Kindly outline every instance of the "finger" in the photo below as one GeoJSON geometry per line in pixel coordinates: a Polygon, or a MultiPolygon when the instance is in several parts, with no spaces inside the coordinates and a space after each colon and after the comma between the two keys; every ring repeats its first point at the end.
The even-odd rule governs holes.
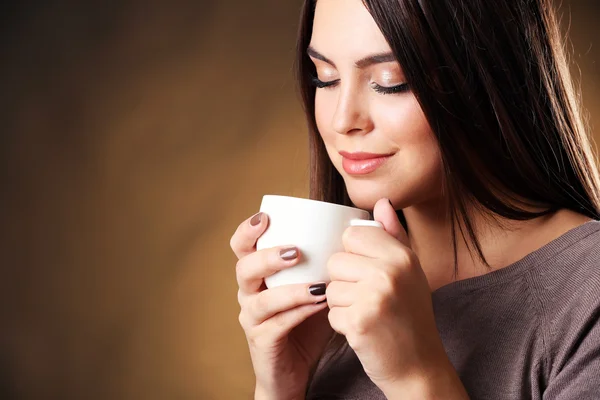
{"type": "Polygon", "coordinates": [[[285,285],[265,290],[252,297],[247,307],[247,311],[250,323],[254,325],[258,325],[277,314],[300,306],[312,304],[326,300],[325,292],[326,286],[325,282],[311,285],[304,284],[294,285],[285,285]]]}
{"type": "Polygon", "coordinates": [[[329,259],[327,265],[327,270],[330,277],[331,281],[358,282],[369,278],[373,275],[373,270],[376,266],[377,261],[372,258],[366,257],[361,255],[343,252],[339,252],[332,255],[329,259]]]}
{"type": "Polygon", "coordinates": [[[239,259],[255,251],[256,251],[256,241],[264,232],[268,226],[269,218],[265,213],[259,212],[240,224],[230,241],[230,246],[236,256],[239,259]]]}
{"type": "Polygon", "coordinates": [[[277,247],[256,251],[245,256],[238,261],[236,268],[236,275],[238,284],[241,292],[246,295],[257,293],[260,291],[264,278],[272,275],[277,272],[295,265],[300,261],[301,257],[300,251],[294,246],[279,246],[277,247]]]}
{"type": "Polygon", "coordinates": [[[400,251],[411,250],[390,234],[382,229],[374,227],[352,226],[345,229],[342,239],[344,248],[347,252],[371,258],[384,260],[394,262],[400,251]]]}
{"type": "Polygon", "coordinates": [[[389,199],[383,198],[376,202],[373,212],[374,220],[375,220],[383,224],[385,231],[394,237],[406,246],[410,247],[410,246],[407,234],[403,227],[391,202],[389,199]]]}
{"type": "Polygon", "coordinates": [[[276,341],[288,335],[292,330],[310,317],[327,308],[327,303],[325,302],[318,304],[310,304],[301,306],[279,313],[268,319],[254,329],[253,332],[254,337],[269,336],[271,340],[276,341]]]}
{"type": "Polygon", "coordinates": [[[347,335],[348,330],[347,315],[349,308],[345,307],[334,307],[329,309],[328,318],[331,328],[338,333],[343,335],[347,335]]]}
{"type": "Polygon", "coordinates": [[[356,300],[356,295],[358,287],[358,283],[354,283],[339,281],[332,281],[327,287],[326,293],[327,303],[330,308],[337,307],[348,307],[352,305],[356,300]]]}

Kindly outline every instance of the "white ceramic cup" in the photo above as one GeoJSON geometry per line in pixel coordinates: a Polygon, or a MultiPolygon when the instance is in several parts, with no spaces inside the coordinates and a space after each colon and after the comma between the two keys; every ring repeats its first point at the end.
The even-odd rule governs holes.
{"type": "Polygon", "coordinates": [[[335,253],[344,251],[342,240],[343,232],[350,226],[372,226],[382,228],[381,223],[370,220],[369,212],[356,208],[318,201],[300,198],[274,195],[264,195],[262,201],[260,210],[269,216],[269,226],[257,242],[257,250],[288,245],[296,246],[301,254],[300,262],[294,266],[278,272],[264,279],[268,288],[289,284],[324,282],[331,282],[326,267],[329,257],[335,253]]]}

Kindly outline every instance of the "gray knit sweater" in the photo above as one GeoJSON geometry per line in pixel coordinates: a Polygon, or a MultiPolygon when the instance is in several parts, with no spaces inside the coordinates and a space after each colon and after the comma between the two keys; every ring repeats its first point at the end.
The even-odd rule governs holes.
{"type": "MultiPolygon", "coordinates": [[[[591,221],[572,230],[508,267],[478,277],[456,282],[439,289],[432,294],[436,323],[447,353],[471,398],[490,400],[497,399],[600,400],[600,221],[591,221]]],[[[308,399],[385,399],[384,395],[368,378],[355,354],[348,346],[332,357],[325,356],[319,365],[308,392],[308,399]]]]}

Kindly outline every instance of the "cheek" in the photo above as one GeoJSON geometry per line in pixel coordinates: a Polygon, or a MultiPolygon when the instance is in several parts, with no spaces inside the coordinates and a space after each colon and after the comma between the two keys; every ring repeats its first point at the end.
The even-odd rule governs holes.
{"type": "Polygon", "coordinates": [[[404,207],[441,196],[442,170],[441,155],[437,141],[419,104],[413,96],[399,97],[397,102],[388,101],[382,102],[373,108],[373,116],[379,139],[387,143],[397,151],[393,164],[387,169],[385,174],[369,181],[348,182],[348,187],[352,186],[355,197],[361,197],[361,193],[375,191],[379,197],[391,197],[396,205],[404,207]]]}
{"type": "Polygon", "coordinates": [[[424,146],[428,147],[435,143],[432,131],[420,106],[415,97],[410,94],[405,97],[399,98],[397,102],[382,102],[373,108],[373,116],[375,123],[382,135],[395,144],[401,149],[417,146],[424,146]]]}
{"type": "Polygon", "coordinates": [[[439,159],[439,149],[437,141],[421,108],[414,96],[399,99],[398,104],[381,104],[374,108],[373,116],[379,132],[385,139],[393,144],[400,154],[398,161],[407,168],[412,168],[419,170],[421,166],[435,162],[439,159]]]}

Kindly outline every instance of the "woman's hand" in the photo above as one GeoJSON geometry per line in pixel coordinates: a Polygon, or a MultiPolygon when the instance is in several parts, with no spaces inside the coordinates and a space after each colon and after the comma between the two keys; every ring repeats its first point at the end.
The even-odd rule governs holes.
{"type": "Polygon", "coordinates": [[[241,309],[239,320],[247,339],[256,379],[255,399],[303,399],[311,370],[315,367],[318,360],[333,332],[326,319],[325,284],[305,285],[289,285],[268,289],[264,286],[264,278],[286,268],[296,265],[302,256],[293,245],[256,251],[256,241],[268,227],[268,218],[266,214],[259,213],[241,224],[231,239],[230,245],[239,260],[236,269],[237,280],[239,285],[238,298],[241,309]]]}
{"type": "Polygon", "coordinates": [[[384,225],[385,230],[374,227],[350,227],[344,232],[343,241],[346,251],[332,256],[328,263],[328,270],[332,281],[327,288],[327,301],[330,308],[329,320],[334,330],[346,336],[347,341],[359,358],[368,376],[389,398],[417,399],[442,398],[446,399],[467,398],[466,393],[447,357],[437,330],[433,313],[430,289],[425,275],[414,252],[410,248],[406,234],[388,200],[382,199],[375,204],[374,217],[384,225]]]}

